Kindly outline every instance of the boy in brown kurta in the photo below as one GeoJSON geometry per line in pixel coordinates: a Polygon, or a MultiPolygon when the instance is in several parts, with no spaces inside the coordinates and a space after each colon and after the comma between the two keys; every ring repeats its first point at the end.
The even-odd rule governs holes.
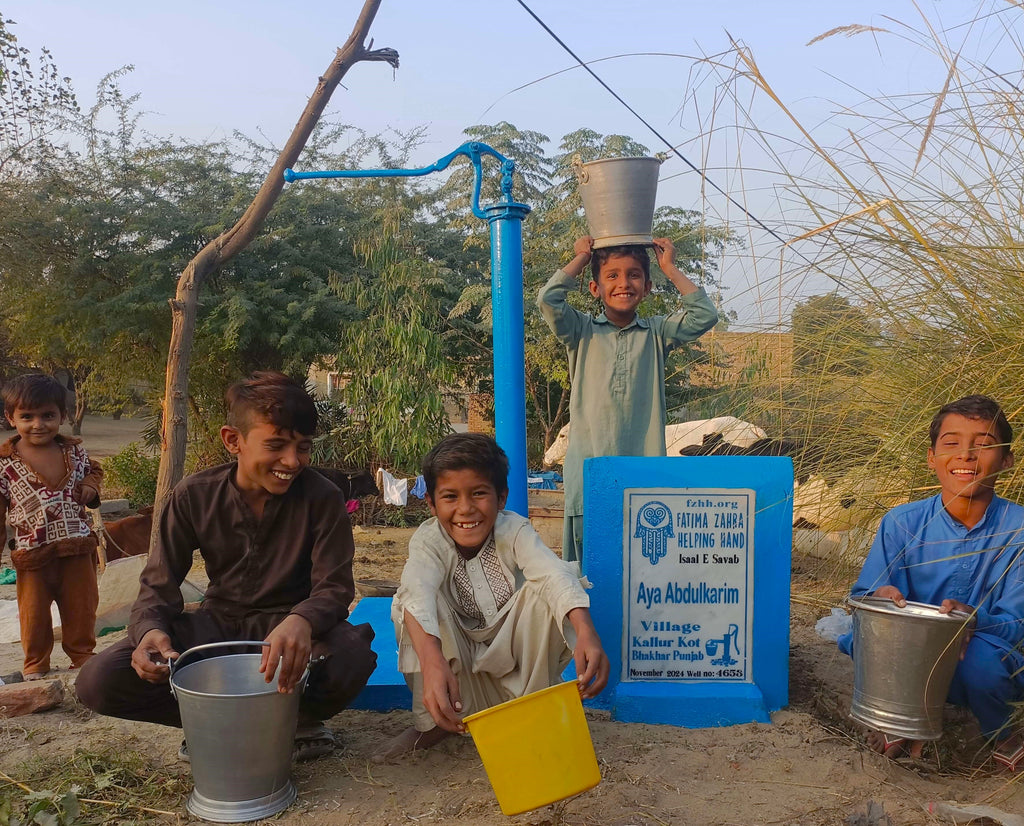
{"type": "Polygon", "coordinates": [[[160,516],[158,536],[140,580],[140,594],[132,610],[127,639],[96,656],[76,682],[77,695],[86,706],[109,716],[181,726],[178,707],[167,687],[170,660],[194,645],[232,640],[266,640],[260,669],[269,683],[279,670],[279,691],[292,691],[312,655],[313,663],[301,700],[295,755],[301,761],[331,752],[334,736],[322,723],[348,705],[366,684],[377,660],[370,647],[373,633],[369,625],[351,626],[346,620],[354,592],[352,569],[353,539],[342,492],[322,476],[306,470],[317,419],[314,403],[301,385],[278,373],[258,373],[228,390],[228,421],[221,433],[225,446],[238,460],[192,475],[176,486],[160,516]],[[199,548],[211,582],[199,611],[185,613],[179,588],[199,548]]]}

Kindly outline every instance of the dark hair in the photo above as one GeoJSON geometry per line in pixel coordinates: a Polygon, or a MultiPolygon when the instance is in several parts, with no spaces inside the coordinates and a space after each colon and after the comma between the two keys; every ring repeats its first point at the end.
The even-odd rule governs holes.
{"type": "Polygon", "coordinates": [[[598,281],[601,268],[609,258],[620,256],[633,258],[640,264],[645,275],[645,280],[650,280],[650,259],[647,247],[642,245],[620,245],[600,248],[593,250],[591,260],[592,280],[598,281]]]}
{"type": "Polygon", "coordinates": [[[56,404],[62,417],[67,414],[67,389],[55,379],[45,374],[36,373],[17,376],[3,386],[2,394],[5,414],[12,418],[17,408],[32,409],[49,404],[56,404]]]}
{"type": "Polygon", "coordinates": [[[995,424],[996,435],[1005,452],[1009,454],[1012,437],[1012,428],[999,404],[989,397],[982,395],[969,395],[941,407],[932,420],[929,430],[930,443],[932,448],[936,446],[944,419],[950,414],[958,414],[968,419],[989,421],[995,424]]]}
{"type": "Polygon", "coordinates": [[[507,455],[492,437],[477,433],[455,433],[444,438],[428,453],[423,462],[422,470],[428,494],[433,498],[438,476],[443,472],[467,469],[472,469],[489,478],[499,495],[506,493],[508,489],[509,462],[507,455]]]}
{"type": "Polygon", "coordinates": [[[281,373],[272,371],[257,371],[247,379],[232,385],[225,394],[227,409],[227,424],[236,428],[245,436],[260,418],[282,430],[309,436],[317,432],[318,414],[314,401],[301,383],[281,373]]]}

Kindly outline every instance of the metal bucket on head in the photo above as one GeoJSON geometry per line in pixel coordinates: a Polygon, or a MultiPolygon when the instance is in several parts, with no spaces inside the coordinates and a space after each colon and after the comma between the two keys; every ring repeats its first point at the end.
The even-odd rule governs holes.
{"type": "Polygon", "coordinates": [[[226,823],[242,822],[270,817],[290,805],[298,795],[290,774],[300,696],[308,674],[308,669],[291,694],[278,693],[277,679],[268,684],[259,670],[261,653],[222,654],[183,664],[192,653],[216,648],[261,647],[268,643],[256,641],[227,641],[196,646],[185,651],[171,667],[170,688],[178,702],[195,787],[187,802],[188,811],[205,820],[226,823]]]}
{"type": "Polygon", "coordinates": [[[853,646],[855,677],[851,713],[853,719],[887,734],[918,740],[935,740],[941,736],[944,706],[957,664],[964,636],[975,623],[975,618],[959,611],[941,615],[937,606],[911,602],[899,609],[889,598],[861,597],[848,600],[853,610],[853,646]]]}
{"type": "Polygon", "coordinates": [[[593,248],[632,244],[651,244],[653,219],[661,159],[654,157],[612,158],[583,163],[577,155],[572,162],[578,182],[590,234],[594,239],[593,248]]]}

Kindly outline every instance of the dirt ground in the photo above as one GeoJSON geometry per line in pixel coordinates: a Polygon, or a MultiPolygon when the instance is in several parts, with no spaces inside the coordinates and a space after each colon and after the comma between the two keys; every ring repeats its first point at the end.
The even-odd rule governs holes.
{"type": "MultiPolygon", "coordinates": [[[[293,767],[300,798],[274,822],[331,826],[397,826],[401,824],[450,822],[470,826],[512,823],[536,826],[770,826],[774,824],[875,826],[944,823],[926,812],[931,800],[988,805],[1010,813],[1024,813],[1024,780],[996,772],[969,713],[949,710],[944,738],[926,750],[923,762],[891,762],[862,748],[862,731],[848,720],[853,675],[851,662],[813,632],[814,622],[838,603],[855,572],[808,557],[794,558],[789,707],[773,715],[772,723],[698,730],[613,722],[605,712],[587,712],[602,776],[601,785],[572,799],[512,819],[501,814],[472,741],[455,737],[431,751],[416,753],[390,765],[374,765],[369,759],[375,748],[410,724],[408,713],[344,712],[328,722],[341,743],[334,756],[293,767]],[[871,802],[881,804],[889,820],[866,815],[871,802]]],[[[0,721],[0,771],[16,782],[26,779],[40,758],[54,766],[81,753],[138,754],[147,784],[172,783],[182,793],[165,795],[167,815],[131,809],[102,816],[109,823],[198,823],[185,810],[185,796],[191,784],[188,766],[175,757],[182,736],[178,730],[94,716],[76,702],[67,659],[58,648],[54,656],[55,675],[68,686],[63,704],[51,711],[0,721]]],[[[398,579],[412,528],[356,528],[356,578],[398,579]]],[[[86,447],[97,457],[112,455],[141,432],[141,421],[86,417],[83,430],[86,447]]],[[[20,669],[20,643],[0,644],[0,675],[20,669]]],[[[10,782],[0,777],[0,824],[5,823],[2,802],[10,782]]],[[[83,802],[83,811],[94,817],[107,809],[83,802]]],[[[0,599],[14,599],[14,586],[0,586],[0,599]]],[[[124,632],[100,638],[100,649],[120,639],[124,632]]],[[[198,566],[189,577],[200,585],[206,577],[198,566]]],[[[34,788],[51,783],[36,778],[34,788]]]]}
{"type": "MultiPolygon", "coordinates": [[[[850,662],[814,633],[813,624],[841,594],[840,588],[822,582],[815,560],[797,559],[794,565],[789,707],[773,715],[772,723],[697,730],[613,722],[605,712],[587,712],[602,775],[600,786],[567,801],[510,819],[500,812],[471,739],[455,737],[431,751],[413,754],[394,764],[378,766],[368,759],[377,746],[409,725],[408,713],[343,712],[329,722],[342,744],[334,756],[293,767],[300,799],[275,820],[282,824],[386,826],[441,822],[475,826],[502,824],[622,826],[796,824],[885,824],[866,816],[869,801],[881,803],[893,826],[947,822],[935,819],[925,810],[931,800],[983,803],[1007,812],[1024,813],[1023,782],[995,771],[968,715],[955,712],[948,715],[947,733],[921,762],[890,762],[863,749],[858,728],[846,720],[853,674],[850,662]]],[[[98,717],[78,706],[70,689],[59,709],[0,722],[0,769],[17,781],[34,755],[72,755],[76,750],[105,748],[140,754],[154,777],[179,779],[187,788],[189,767],[175,759],[181,733],[165,728],[98,717]]],[[[398,578],[412,529],[357,529],[356,576],[364,578],[398,578]]],[[[111,815],[106,822],[191,822],[182,793],[173,814],[111,815]]],[[[20,667],[20,646],[16,643],[0,646],[0,674],[20,667]]],[[[74,673],[60,670],[58,677],[70,685],[74,673]]],[[[13,586],[3,586],[0,597],[13,598],[13,586]]],[[[62,652],[55,653],[55,666],[68,665],[62,652]]],[[[101,648],[121,637],[117,634],[102,639],[101,648]]]]}
{"type": "MultiPolygon", "coordinates": [[[[140,439],[146,424],[145,419],[124,417],[118,420],[104,416],[86,415],[83,420],[81,437],[84,445],[92,457],[100,459],[116,454],[128,443],[140,439]]],[[[71,426],[66,423],[61,427],[61,434],[71,435],[71,426]]],[[[0,434],[5,439],[10,433],[0,434]]]]}

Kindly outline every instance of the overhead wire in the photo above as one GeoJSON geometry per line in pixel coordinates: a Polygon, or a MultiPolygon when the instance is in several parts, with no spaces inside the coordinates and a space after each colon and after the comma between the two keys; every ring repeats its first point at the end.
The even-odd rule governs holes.
{"type": "Polygon", "coordinates": [[[520,6],[587,72],[610,94],[667,146],[669,151],[674,154],[716,191],[725,197],[759,227],[769,234],[783,245],[787,243],[778,233],[766,225],[755,215],[707,176],[705,172],[683,155],[674,144],[665,137],[624,99],[615,91],[554,32],[523,0],[517,0],[520,6]]]}

